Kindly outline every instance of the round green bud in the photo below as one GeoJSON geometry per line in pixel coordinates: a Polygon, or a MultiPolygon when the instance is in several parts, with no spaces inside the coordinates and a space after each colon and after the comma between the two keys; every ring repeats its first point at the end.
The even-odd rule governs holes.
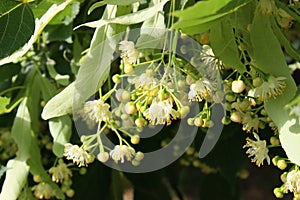
{"type": "Polygon", "coordinates": [[[203,123],[204,121],[203,126],[204,127],[210,128],[214,126],[214,122],[211,120],[203,119],[203,123]]]}
{"type": "Polygon", "coordinates": [[[121,119],[123,120],[127,120],[129,117],[129,115],[124,113],[121,115],[121,119]]]}
{"type": "Polygon", "coordinates": [[[226,116],[225,115],[222,119],[222,124],[227,125],[231,123],[230,117],[226,116]]]}
{"type": "Polygon", "coordinates": [[[70,198],[74,196],[75,192],[73,189],[69,189],[66,191],[66,195],[70,198]]]}
{"type": "Polygon", "coordinates": [[[87,173],[87,169],[83,167],[79,169],[79,174],[81,175],[85,175],[87,173]]]}
{"type": "Polygon", "coordinates": [[[273,192],[277,199],[278,198],[283,198],[284,195],[280,188],[274,188],[273,192]]]}
{"type": "Polygon", "coordinates": [[[130,143],[137,145],[135,144],[139,144],[140,140],[140,136],[138,135],[134,135],[135,136],[132,136],[130,141],[132,142],[130,143]]]}
{"type": "Polygon", "coordinates": [[[232,114],[231,112],[230,120],[234,122],[239,123],[241,122],[241,114],[238,112],[233,112],[232,114]]]}
{"type": "Polygon", "coordinates": [[[263,82],[263,80],[259,77],[257,77],[253,79],[252,83],[254,87],[259,87],[263,82]]]}
{"type": "Polygon", "coordinates": [[[125,63],[124,66],[124,72],[125,74],[129,74],[129,73],[133,72],[133,65],[129,63],[125,63]]]}
{"type": "Polygon", "coordinates": [[[34,182],[38,183],[41,182],[41,176],[39,175],[34,175],[33,178],[34,182]]]}
{"type": "Polygon", "coordinates": [[[277,162],[281,159],[279,156],[276,156],[272,158],[272,162],[274,166],[277,166],[277,162]]]}
{"type": "Polygon", "coordinates": [[[194,123],[194,118],[188,118],[187,122],[188,124],[188,125],[192,126],[196,125],[194,123]]]}
{"type": "Polygon", "coordinates": [[[136,126],[138,127],[142,127],[146,125],[146,120],[144,118],[140,117],[141,118],[137,118],[135,121],[136,126]]]}
{"type": "Polygon", "coordinates": [[[72,180],[70,179],[66,179],[63,181],[63,185],[68,186],[68,187],[72,185],[72,180]]]}
{"type": "Polygon", "coordinates": [[[285,173],[281,174],[280,178],[283,183],[285,183],[287,179],[288,172],[283,172],[285,173]]]}
{"type": "Polygon", "coordinates": [[[180,110],[180,118],[185,118],[190,111],[190,107],[188,106],[183,106],[180,110]]]}
{"type": "Polygon", "coordinates": [[[40,103],[41,107],[43,107],[47,104],[46,103],[45,101],[41,101],[40,103]]]}
{"type": "Polygon", "coordinates": [[[287,164],[285,160],[284,159],[280,159],[279,161],[278,159],[277,166],[278,168],[282,170],[284,170],[287,166],[287,164]]]}
{"type": "Polygon", "coordinates": [[[126,102],[125,109],[126,113],[129,114],[136,114],[137,110],[133,102],[128,102],[127,104],[126,102]]]}
{"type": "Polygon", "coordinates": [[[115,74],[114,76],[113,74],[112,80],[115,84],[120,83],[121,79],[120,75],[119,74],[115,74]]]}
{"type": "Polygon", "coordinates": [[[270,138],[270,141],[271,145],[276,145],[274,146],[280,145],[280,140],[277,138],[279,137],[273,136],[270,138]]]}
{"type": "Polygon", "coordinates": [[[135,158],[133,159],[140,161],[144,158],[144,153],[143,153],[139,151],[135,154],[135,158]]]}
{"type": "Polygon", "coordinates": [[[125,89],[122,93],[122,99],[123,101],[121,102],[126,102],[130,100],[131,96],[130,92],[126,90],[125,89]]]}
{"type": "Polygon", "coordinates": [[[201,127],[202,126],[204,122],[203,123],[203,119],[198,117],[199,118],[195,118],[194,121],[194,125],[198,127],[201,127]]]}
{"type": "Polygon", "coordinates": [[[135,159],[134,158],[131,162],[133,166],[139,166],[140,165],[140,161],[135,159]]]}

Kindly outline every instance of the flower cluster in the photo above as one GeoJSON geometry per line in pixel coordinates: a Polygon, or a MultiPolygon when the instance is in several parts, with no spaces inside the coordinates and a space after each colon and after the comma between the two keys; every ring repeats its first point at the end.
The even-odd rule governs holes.
{"type": "MultiPolygon", "coordinates": [[[[83,107],[82,118],[87,121],[92,121],[98,125],[97,133],[81,137],[82,147],[76,145],[66,144],[64,154],[67,158],[80,166],[85,166],[93,160],[89,152],[97,154],[97,159],[101,162],[106,162],[110,159],[117,164],[128,162],[135,166],[139,164],[144,157],[143,153],[134,149],[133,145],[138,144],[140,140],[140,135],[146,126],[151,127],[161,125],[171,125],[175,120],[185,118],[189,113],[191,103],[198,103],[202,109],[193,116],[189,115],[187,122],[190,126],[196,126],[204,128],[210,128],[215,124],[212,118],[212,109],[214,105],[219,104],[223,106],[224,110],[223,124],[237,123],[241,125],[242,130],[249,133],[253,133],[255,140],[247,138],[244,147],[252,162],[259,166],[263,165],[265,161],[270,165],[269,147],[266,140],[260,140],[260,130],[269,126],[274,132],[274,136],[270,140],[271,146],[280,145],[275,124],[270,118],[264,107],[264,103],[283,94],[286,86],[285,77],[278,77],[258,71],[254,65],[250,62],[246,73],[242,74],[225,65],[216,58],[210,46],[204,44],[201,49],[192,53],[191,58],[187,61],[171,53],[151,54],[140,51],[135,48],[134,41],[120,41],[119,48],[121,55],[120,72],[112,76],[113,86],[103,97],[101,91],[98,100],[86,102],[83,107]],[[107,134],[114,134],[119,141],[113,148],[106,146],[101,139],[107,134]],[[110,98],[110,104],[105,102],[110,98]],[[190,64],[192,68],[186,68],[190,64]]],[[[196,159],[198,155],[196,151],[189,150],[184,158],[180,160],[181,165],[199,167],[203,173],[218,173],[219,169],[196,159]]],[[[295,192],[295,184],[290,178],[285,185],[286,190],[295,192]]],[[[236,175],[244,179],[248,176],[247,170],[241,171],[236,175]]],[[[180,49],[183,54],[188,54],[186,47],[182,46],[180,49]]],[[[293,107],[290,113],[297,114],[297,107],[293,107]]]]}

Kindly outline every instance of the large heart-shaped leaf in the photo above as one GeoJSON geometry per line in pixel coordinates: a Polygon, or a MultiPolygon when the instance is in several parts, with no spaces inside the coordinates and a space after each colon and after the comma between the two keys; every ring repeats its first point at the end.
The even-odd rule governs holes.
{"type": "Polygon", "coordinates": [[[29,6],[25,4],[19,6],[10,12],[0,17],[0,59],[8,56],[23,46],[30,38],[33,34],[35,25],[33,14],[29,6]]]}
{"type": "Polygon", "coordinates": [[[276,99],[271,99],[265,103],[265,107],[269,115],[278,127],[281,144],[289,159],[300,166],[300,127],[296,124],[296,119],[290,116],[288,110],[284,108],[294,96],[296,91],[296,86],[294,81],[290,74],[289,69],[286,63],[284,54],[282,52],[280,44],[273,31],[272,26],[272,16],[266,16],[257,10],[254,17],[250,35],[253,47],[253,59],[261,70],[277,77],[281,76],[286,78],[286,87],[283,95],[276,97],[276,99]]]}

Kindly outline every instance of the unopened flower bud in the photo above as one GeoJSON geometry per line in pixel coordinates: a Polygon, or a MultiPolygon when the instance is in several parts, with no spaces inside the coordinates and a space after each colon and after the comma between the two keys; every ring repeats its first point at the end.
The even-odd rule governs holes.
{"type": "Polygon", "coordinates": [[[138,144],[140,141],[140,136],[138,135],[133,135],[135,136],[131,137],[131,140],[130,140],[132,144],[138,144]]]}
{"type": "Polygon", "coordinates": [[[241,80],[236,80],[232,82],[232,86],[231,88],[234,93],[239,93],[243,92],[243,91],[245,88],[246,87],[243,81],[241,80]]]}
{"type": "Polygon", "coordinates": [[[109,154],[106,152],[100,152],[97,156],[97,158],[99,161],[104,163],[105,162],[109,159],[109,154]]]}
{"type": "Polygon", "coordinates": [[[119,74],[115,74],[114,76],[113,74],[112,81],[115,83],[120,83],[121,79],[121,78],[119,74]]]}
{"type": "Polygon", "coordinates": [[[234,122],[239,123],[241,122],[241,114],[238,112],[233,112],[232,114],[231,112],[230,120],[234,122]]]}

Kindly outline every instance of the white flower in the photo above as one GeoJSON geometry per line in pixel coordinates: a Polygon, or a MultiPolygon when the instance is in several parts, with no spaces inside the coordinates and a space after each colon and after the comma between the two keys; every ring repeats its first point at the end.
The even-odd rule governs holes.
{"type": "Polygon", "coordinates": [[[137,76],[134,78],[130,80],[129,79],[130,83],[135,84],[135,88],[149,89],[156,85],[157,85],[158,81],[157,79],[152,76],[154,75],[150,75],[146,73],[142,73],[141,75],[137,76]]]}
{"type": "Polygon", "coordinates": [[[268,149],[266,146],[266,141],[264,140],[260,140],[259,136],[255,133],[253,133],[255,138],[258,141],[251,140],[250,138],[246,138],[247,143],[246,144],[243,148],[248,147],[250,148],[245,152],[250,155],[247,157],[253,157],[251,160],[251,162],[255,162],[257,166],[263,165],[264,160],[266,159],[268,164],[270,164],[270,158],[268,155],[268,149]]]}
{"type": "Polygon", "coordinates": [[[259,119],[257,115],[253,116],[252,115],[250,112],[248,112],[242,115],[242,121],[243,127],[241,128],[245,131],[249,132],[254,131],[258,131],[259,125],[259,119]]]}
{"type": "Polygon", "coordinates": [[[264,101],[265,101],[272,97],[274,98],[277,96],[282,94],[286,86],[286,84],[284,80],[287,78],[283,77],[279,77],[275,78],[274,76],[270,76],[267,82],[263,82],[261,85],[254,89],[254,97],[257,97],[259,100],[264,101]]]}
{"type": "Polygon", "coordinates": [[[132,64],[136,63],[137,60],[139,56],[139,52],[136,48],[135,50],[134,43],[131,41],[121,41],[120,43],[119,50],[122,51],[121,57],[122,57],[125,63],[132,64]]]}
{"type": "Polygon", "coordinates": [[[190,101],[201,101],[206,98],[211,97],[211,96],[213,89],[214,89],[212,84],[208,79],[204,78],[200,80],[197,80],[195,83],[191,84],[189,94],[188,92],[188,97],[190,101]]]}
{"type": "Polygon", "coordinates": [[[177,115],[176,111],[172,108],[173,106],[172,102],[169,102],[168,100],[165,100],[157,102],[152,102],[152,103],[148,109],[147,108],[143,114],[150,122],[151,124],[156,125],[161,124],[165,124],[167,121],[167,125],[169,125],[171,122],[171,118],[174,119],[175,119],[177,115]]]}
{"type": "Polygon", "coordinates": [[[286,181],[284,185],[284,189],[287,191],[289,190],[291,192],[296,193],[300,193],[300,171],[293,169],[295,170],[293,170],[289,172],[288,173],[286,179],[286,181]]]}
{"type": "Polygon", "coordinates": [[[49,173],[52,174],[52,181],[56,182],[56,183],[60,182],[64,182],[62,181],[68,179],[72,176],[72,172],[63,161],[63,159],[62,161],[60,158],[59,163],[56,167],[52,167],[49,169],[49,173]]]}
{"type": "Polygon", "coordinates": [[[112,118],[112,114],[109,110],[110,106],[109,104],[105,103],[100,99],[97,100],[89,101],[84,104],[83,112],[83,116],[85,120],[92,120],[96,122],[100,122],[102,121],[107,122],[111,120],[112,118]]]}
{"type": "Polygon", "coordinates": [[[83,166],[87,166],[87,164],[93,162],[94,158],[94,157],[81,148],[77,145],[73,145],[69,143],[68,143],[64,145],[64,157],[65,155],[66,159],[71,160],[80,167],[83,166]]]}
{"type": "Polygon", "coordinates": [[[111,157],[117,164],[119,160],[122,163],[124,163],[125,159],[128,161],[130,161],[134,158],[135,154],[135,150],[131,147],[129,147],[125,145],[116,145],[113,150],[110,151],[110,155],[111,157]]]}
{"type": "Polygon", "coordinates": [[[32,188],[34,192],[33,192],[35,197],[39,199],[50,199],[54,197],[55,197],[56,192],[55,191],[50,185],[44,182],[42,182],[37,185],[36,185],[32,188]]]}

